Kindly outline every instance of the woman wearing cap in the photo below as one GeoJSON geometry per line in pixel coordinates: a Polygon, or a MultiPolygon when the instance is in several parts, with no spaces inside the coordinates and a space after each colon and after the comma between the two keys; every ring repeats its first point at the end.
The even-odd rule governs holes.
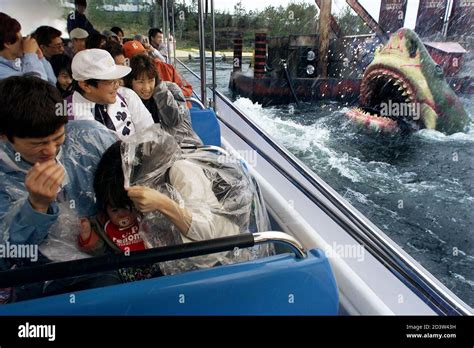
{"type": "Polygon", "coordinates": [[[202,141],[194,131],[191,124],[189,110],[186,105],[186,100],[179,86],[174,83],[167,81],[161,81],[154,63],[153,59],[146,55],[139,54],[132,57],[130,63],[131,73],[124,77],[125,86],[134,90],[138,95],[151,114],[155,123],[160,123],[163,129],[175,137],[176,141],[180,144],[198,145],[202,145],[202,141]]]}

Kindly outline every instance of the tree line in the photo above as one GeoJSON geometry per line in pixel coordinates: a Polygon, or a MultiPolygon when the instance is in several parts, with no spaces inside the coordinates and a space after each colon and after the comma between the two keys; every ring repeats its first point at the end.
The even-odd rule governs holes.
{"type": "MultiPolygon", "coordinates": [[[[215,17],[216,29],[219,33],[217,46],[232,46],[232,37],[238,33],[242,34],[245,46],[249,46],[256,32],[265,32],[270,36],[287,36],[291,34],[304,34],[309,35],[318,33],[319,11],[315,4],[302,2],[289,4],[285,7],[269,5],[262,10],[248,10],[244,8],[241,1],[237,1],[232,14],[228,11],[215,11],[215,17]]],[[[92,23],[100,30],[108,29],[113,26],[120,26],[125,30],[125,34],[130,37],[138,33],[142,34],[146,33],[151,26],[162,27],[162,16],[161,1],[156,4],[143,6],[139,12],[113,12],[105,11],[101,8],[107,4],[117,5],[121,1],[101,0],[89,0],[88,15],[92,23]]],[[[197,0],[185,1],[176,0],[174,6],[175,35],[180,46],[197,46],[198,30],[198,11],[197,0]]],[[[362,34],[370,32],[368,28],[359,17],[347,8],[337,14],[337,20],[345,36],[346,35],[362,34]]],[[[211,18],[209,13],[206,17],[206,32],[210,32],[211,18]]],[[[170,8],[170,18],[172,12],[170,8]]]]}

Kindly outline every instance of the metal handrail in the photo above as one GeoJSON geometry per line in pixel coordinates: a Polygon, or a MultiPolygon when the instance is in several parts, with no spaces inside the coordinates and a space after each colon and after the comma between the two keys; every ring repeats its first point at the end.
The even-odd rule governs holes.
{"type": "Polygon", "coordinates": [[[0,271],[0,288],[40,282],[55,279],[80,276],[82,275],[114,270],[126,267],[131,267],[192,257],[212,254],[227,251],[232,251],[238,248],[247,248],[266,243],[274,243],[283,244],[291,248],[297,258],[306,258],[306,252],[300,243],[294,238],[282,232],[269,231],[256,233],[243,233],[236,235],[208,240],[161,247],[127,253],[113,254],[63,262],[55,262],[4,271],[0,271]]]}
{"type": "Polygon", "coordinates": [[[272,231],[270,232],[254,233],[255,244],[260,244],[264,243],[271,242],[275,244],[281,244],[290,247],[294,254],[296,258],[302,259],[307,257],[305,249],[300,242],[291,236],[285,233],[281,232],[272,231]]]}
{"type": "Polygon", "coordinates": [[[202,110],[206,109],[205,108],[204,104],[197,98],[193,97],[189,97],[185,99],[188,101],[193,102],[197,104],[198,104],[198,105],[201,109],[202,110]]]}

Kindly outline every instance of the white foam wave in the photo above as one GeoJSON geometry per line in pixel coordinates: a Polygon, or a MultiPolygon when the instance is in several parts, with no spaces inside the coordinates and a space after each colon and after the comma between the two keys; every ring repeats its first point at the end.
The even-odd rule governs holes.
{"type": "Polygon", "coordinates": [[[472,287],[474,287],[474,281],[467,279],[463,276],[457,273],[451,272],[451,275],[457,280],[463,283],[467,284],[472,287]]]}
{"type": "Polygon", "coordinates": [[[277,142],[281,142],[286,148],[295,149],[299,151],[305,151],[309,150],[315,145],[320,146],[329,139],[330,133],[328,129],[322,128],[315,125],[305,126],[290,120],[283,120],[279,117],[275,117],[275,109],[271,108],[263,108],[259,103],[253,103],[249,98],[239,98],[233,104],[240,109],[254,121],[269,133],[277,142]]]}
{"type": "Polygon", "coordinates": [[[423,129],[417,132],[415,135],[424,139],[429,140],[435,142],[474,142],[474,127],[471,126],[469,131],[466,133],[460,132],[449,135],[443,133],[435,130],[429,129],[423,129]]]}

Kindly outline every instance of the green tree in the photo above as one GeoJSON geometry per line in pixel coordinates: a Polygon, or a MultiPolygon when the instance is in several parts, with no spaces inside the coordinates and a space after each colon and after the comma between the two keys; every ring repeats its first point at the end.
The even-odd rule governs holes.
{"type": "Polygon", "coordinates": [[[368,34],[371,32],[370,29],[360,17],[352,11],[349,7],[345,7],[336,17],[336,20],[340,27],[344,35],[355,35],[368,34]]]}

